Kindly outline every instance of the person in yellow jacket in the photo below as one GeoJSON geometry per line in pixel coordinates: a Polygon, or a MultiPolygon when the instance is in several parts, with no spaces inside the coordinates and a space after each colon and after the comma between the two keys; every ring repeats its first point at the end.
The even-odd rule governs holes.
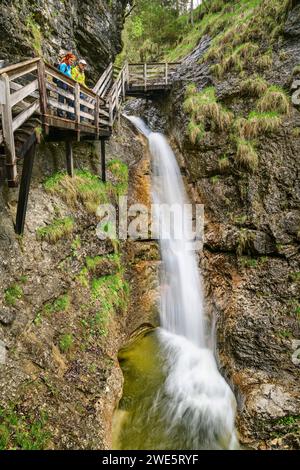
{"type": "MultiPolygon", "coordinates": [[[[85,71],[87,64],[87,63],[84,59],[80,59],[82,60],[79,60],[78,65],[72,68],[72,70],[71,74],[73,79],[81,85],[87,86],[86,83],[85,71]]],[[[84,105],[80,104],[80,109],[83,113],[87,111],[87,109],[84,105]]],[[[85,95],[82,94],[84,93],[80,93],[80,97],[83,101],[87,99],[85,95]]],[[[84,118],[82,116],[79,121],[84,122],[84,118]]]]}
{"type": "Polygon", "coordinates": [[[87,63],[84,59],[80,59],[82,60],[79,60],[78,65],[72,68],[72,73],[71,71],[72,77],[73,79],[80,84],[86,86],[86,82],[85,71],[87,64],[87,63]]]}

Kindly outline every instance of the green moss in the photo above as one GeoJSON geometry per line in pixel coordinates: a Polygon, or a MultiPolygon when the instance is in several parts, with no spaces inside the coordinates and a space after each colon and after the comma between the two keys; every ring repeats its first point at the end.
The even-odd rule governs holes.
{"type": "Polygon", "coordinates": [[[75,278],[75,279],[82,287],[87,288],[89,287],[89,273],[87,268],[85,267],[83,268],[82,268],[78,275],[75,278]]]}
{"type": "Polygon", "coordinates": [[[216,176],[212,176],[210,179],[211,183],[213,184],[217,184],[219,182],[220,178],[218,175],[214,175],[216,176]]]}
{"type": "Polygon", "coordinates": [[[25,284],[28,282],[28,276],[24,275],[22,275],[19,280],[20,283],[25,284]]]}
{"type": "Polygon", "coordinates": [[[127,282],[123,277],[122,272],[112,275],[104,276],[100,278],[93,279],[91,288],[92,292],[92,300],[95,302],[100,301],[101,307],[101,311],[106,313],[109,315],[113,314],[116,309],[120,308],[123,310],[125,310],[127,306],[129,291],[129,286],[127,282]]]}
{"type": "Polygon", "coordinates": [[[248,268],[257,268],[258,264],[258,260],[254,258],[242,256],[239,259],[239,261],[243,267],[248,268]]]}
{"type": "Polygon", "coordinates": [[[48,303],[46,303],[43,307],[37,314],[34,320],[35,325],[40,325],[41,321],[44,316],[49,316],[55,313],[61,313],[65,312],[69,310],[71,304],[71,300],[70,295],[67,293],[59,297],[52,302],[48,303]]]}
{"type": "Polygon", "coordinates": [[[103,308],[102,310],[95,313],[89,320],[89,330],[90,334],[94,336],[94,335],[107,336],[108,334],[109,320],[110,322],[109,309],[107,308],[103,308]]]}
{"type": "Polygon", "coordinates": [[[10,450],[14,449],[21,450],[41,450],[46,448],[50,435],[45,429],[48,418],[45,413],[40,413],[40,417],[38,418],[31,416],[27,416],[16,411],[13,406],[5,409],[0,407],[0,450],[10,450]]]}
{"type": "Polygon", "coordinates": [[[6,304],[10,306],[15,306],[18,300],[22,299],[23,295],[23,291],[22,287],[18,284],[14,284],[4,291],[4,299],[6,304]]]}
{"type": "Polygon", "coordinates": [[[66,217],[62,219],[56,219],[50,224],[45,227],[41,227],[37,229],[37,236],[39,240],[47,241],[48,243],[55,244],[59,240],[64,237],[68,237],[72,233],[74,229],[74,220],[70,217],[66,217]]]}
{"type": "Polygon", "coordinates": [[[294,416],[287,416],[280,418],[279,419],[275,421],[275,425],[276,424],[287,426],[290,426],[295,424],[299,422],[300,418],[300,416],[296,415],[294,416]]]}
{"type": "Polygon", "coordinates": [[[278,332],[278,336],[284,339],[288,339],[292,337],[293,336],[291,331],[287,330],[282,330],[278,332]]]}
{"type": "Polygon", "coordinates": [[[78,257],[79,255],[78,251],[81,247],[81,240],[79,234],[73,241],[71,245],[71,250],[73,258],[74,257],[78,257]]]}
{"type": "Polygon", "coordinates": [[[59,340],[59,347],[62,353],[66,353],[69,352],[73,345],[74,341],[73,335],[68,333],[61,335],[61,336],[59,340]]]}
{"type": "Polygon", "coordinates": [[[119,159],[113,159],[108,162],[107,165],[108,170],[110,171],[114,179],[114,184],[111,185],[111,189],[115,196],[121,196],[126,194],[128,190],[128,166],[119,159]]]}
{"type": "Polygon", "coordinates": [[[110,263],[116,270],[121,270],[120,255],[116,253],[114,254],[107,255],[92,257],[87,257],[86,260],[86,264],[87,268],[90,272],[94,272],[98,269],[97,268],[106,263],[110,263]]]}
{"type": "Polygon", "coordinates": [[[42,43],[43,37],[39,26],[32,17],[28,17],[27,20],[26,24],[31,34],[32,38],[32,45],[36,55],[38,56],[42,56],[42,43]]]}

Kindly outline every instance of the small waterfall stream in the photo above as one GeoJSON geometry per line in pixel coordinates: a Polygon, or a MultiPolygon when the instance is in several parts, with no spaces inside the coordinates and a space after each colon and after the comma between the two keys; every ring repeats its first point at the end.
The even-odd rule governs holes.
{"type": "MultiPolygon", "coordinates": [[[[157,216],[160,222],[159,237],[162,260],[161,279],[161,303],[160,308],[161,328],[139,340],[135,346],[125,350],[123,357],[126,395],[126,380],[131,377],[135,381],[138,391],[136,397],[132,396],[133,390],[129,390],[129,414],[125,415],[119,436],[117,447],[125,449],[234,449],[238,447],[234,424],[236,408],[235,398],[229,386],[219,372],[213,352],[210,348],[208,339],[212,335],[205,323],[202,284],[196,252],[188,248],[191,240],[187,229],[179,240],[175,235],[177,227],[173,227],[166,235],[164,220],[167,215],[164,208],[176,204],[182,206],[189,202],[175,156],[165,137],[161,134],[152,132],[140,118],[128,116],[129,120],[147,137],[152,158],[152,195],[158,211],[157,216]],[[137,377],[139,371],[143,375],[141,384],[137,377]],[[147,364],[145,364],[143,354],[147,354],[147,364]],[[130,367],[130,360],[135,372],[130,367]]],[[[188,222],[183,215],[183,226],[187,226],[188,222]]]]}

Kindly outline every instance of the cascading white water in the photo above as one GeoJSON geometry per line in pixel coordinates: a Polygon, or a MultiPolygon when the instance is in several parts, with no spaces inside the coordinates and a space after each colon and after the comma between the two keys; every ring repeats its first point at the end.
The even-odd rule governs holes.
{"type": "MultiPolygon", "coordinates": [[[[190,241],[188,230],[184,231],[185,235],[179,239],[175,238],[176,226],[166,234],[164,220],[167,215],[165,208],[176,204],[183,207],[188,201],[181,174],[174,154],[163,134],[151,132],[142,119],[132,116],[126,116],[148,139],[153,169],[153,202],[160,207],[159,214],[160,226],[159,235],[162,261],[161,284],[161,320],[162,326],[159,336],[167,361],[166,379],[163,391],[159,391],[154,406],[162,399],[165,404],[165,416],[169,426],[169,432],[176,428],[184,429],[188,434],[188,449],[233,449],[238,447],[234,424],[236,408],[235,398],[229,386],[219,372],[213,352],[207,345],[204,315],[204,306],[200,273],[195,251],[189,249],[190,241]]],[[[183,226],[189,222],[183,216],[183,226]]]]}

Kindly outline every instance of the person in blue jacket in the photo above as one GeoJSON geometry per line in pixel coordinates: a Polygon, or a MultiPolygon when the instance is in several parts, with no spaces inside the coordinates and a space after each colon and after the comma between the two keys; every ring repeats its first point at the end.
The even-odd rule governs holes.
{"type": "MultiPolygon", "coordinates": [[[[72,67],[76,60],[76,56],[71,53],[69,53],[65,55],[58,67],[58,70],[65,75],[72,79],[72,67]]],[[[74,102],[68,98],[63,97],[65,96],[59,95],[58,98],[59,103],[65,104],[65,103],[70,106],[74,106],[74,102]]],[[[68,86],[68,85],[62,82],[58,82],[58,87],[63,89],[67,91],[71,91],[68,86]]],[[[74,114],[67,112],[67,119],[74,119],[74,114]]],[[[58,116],[63,117],[64,115],[63,111],[62,110],[58,110],[58,116]]]]}

